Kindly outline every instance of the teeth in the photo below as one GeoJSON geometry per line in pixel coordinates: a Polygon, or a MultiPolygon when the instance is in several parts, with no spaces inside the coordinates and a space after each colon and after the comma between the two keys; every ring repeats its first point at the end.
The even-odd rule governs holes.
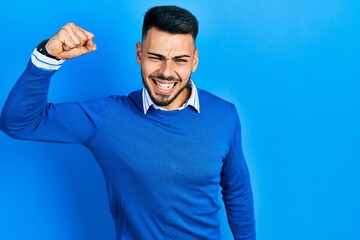
{"type": "Polygon", "coordinates": [[[157,82],[156,81],[157,86],[162,89],[167,90],[172,89],[174,87],[175,83],[165,84],[157,82]]]}

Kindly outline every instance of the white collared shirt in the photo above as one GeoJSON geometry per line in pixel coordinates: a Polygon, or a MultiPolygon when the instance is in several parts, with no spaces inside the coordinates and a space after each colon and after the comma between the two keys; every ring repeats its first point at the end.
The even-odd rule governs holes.
{"type": "MultiPolygon", "coordinates": [[[[187,107],[188,106],[192,106],[199,114],[200,112],[200,107],[198,93],[197,89],[193,81],[190,79],[188,84],[186,86],[191,88],[191,94],[189,99],[180,107],[174,110],[181,110],[187,107]]],[[[156,109],[164,110],[165,111],[170,111],[168,110],[160,107],[155,104],[152,100],[148,92],[145,87],[144,87],[142,91],[143,107],[144,114],[148,113],[149,108],[152,107],[156,109]]]]}

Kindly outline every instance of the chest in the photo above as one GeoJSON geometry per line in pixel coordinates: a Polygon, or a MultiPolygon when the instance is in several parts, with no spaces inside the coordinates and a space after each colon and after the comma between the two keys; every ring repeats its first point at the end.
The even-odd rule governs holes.
{"type": "Polygon", "coordinates": [[[185,185],[195,184],[200,186],[212,184],[217,185],[219,181],[223,160],[229,149],[229,136],[218,126],[214,123],[208,122],[197,116],[182,121],[177,118],[171,117],[168,118],[164,117],[159,118],[128,114],[126,118],[113,118],[109,117],[104,123],[93,142],[92,146],[94,154],[101,166],[105,174],[115,178],[124,177],[134,179],[147,179],[147,183],[155,179],[153,184],[156,185],[156,181],[178,183],[185,185]]]}

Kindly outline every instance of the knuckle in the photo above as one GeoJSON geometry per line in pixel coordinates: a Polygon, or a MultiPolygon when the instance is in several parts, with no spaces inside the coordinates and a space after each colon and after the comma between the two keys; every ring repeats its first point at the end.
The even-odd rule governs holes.
{"type": "Polygon", "coordinates": [[[75,26],[74,23],[70,22],[66,24],[61,28],[67,30],[73,29],[71,28],[75,26]]]}
{"type": "Polygon", "coordinates": [[[64,35],[67,31],[65,27],[64,27],[60,29],[59,34],[60,35],[64,35]]]}
{"type": "Polygon", "coordinates": [[[65,25],[59,30],[64,33],[65,32],[69,32],[67,31],[71,28],[67,25],[65,25]]]}

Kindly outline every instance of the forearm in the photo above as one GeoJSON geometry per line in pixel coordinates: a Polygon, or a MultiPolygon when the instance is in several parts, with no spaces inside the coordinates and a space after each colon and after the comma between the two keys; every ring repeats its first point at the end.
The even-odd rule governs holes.
{"type": "Polygon", "coordinates": [[[223,200],[224,200],[229,224],[235,239],[238,240],[255,240],[256,238],[255,224],[254,211],[253,196],[251,186],[250,184],[246,184],[240,189],[231,193],[223,192],[223,200]]]}

